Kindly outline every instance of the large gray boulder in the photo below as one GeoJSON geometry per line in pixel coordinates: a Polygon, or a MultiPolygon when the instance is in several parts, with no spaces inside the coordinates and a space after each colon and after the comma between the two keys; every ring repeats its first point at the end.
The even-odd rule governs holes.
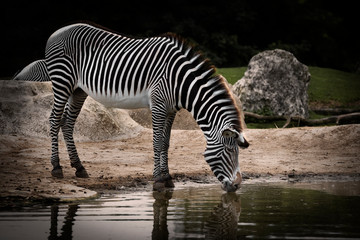
{"type": "Polygon", "coordinates": [[[299,62],[294,55],[289,52],[278,49],[262,52],[252,57],[243,78],[236,82],[233,87],[233,91],[240,99],[243,105],[243,110],[263,114],[286,116],[300,116],[304,118],[308,118],[308,96],[307,91],[310,78],[310,74],[307,66],[299,62]]]}
{"type": "MultiPolygon", "coordinates": [[[[44,138],[49,136],[49,118],[53,103],[53,99],[52,86],[50,82],[43,83],[35,82],[27,82],[7,80],[0,80],[0,135],[13,135],[37,137],[44,138]]],[[[143,128],[133,120],[125,110],[108,108],[98,103],[89,96],[86,100],[75,125],[74,137],[76,141],[101,141],[111,139],[120,139],[133,137],[140,133],[143,128]]]]}

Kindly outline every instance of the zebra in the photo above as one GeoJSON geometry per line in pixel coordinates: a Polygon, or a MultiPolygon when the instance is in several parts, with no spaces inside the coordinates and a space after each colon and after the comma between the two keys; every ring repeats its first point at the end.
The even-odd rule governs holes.
{"type": "Polygon", "coordinates": [[[63,174],[58,151],[58,133],[62,130],[72,167],[76,169],[76,176],[82,178],[90,177],[79,158],[73,137],[74,124],[88,95],[105,106],[125,109],[142,108],[150,108],[152,114],[153,132],[154,165],[153,174],[154,180],[153,189],[159,189],[174,186],[168,167],[168,153],[171,128],[177,111],[184,108],[190,112],[202,130],[207,141],[204,157],[216,177],[222,184],[222,188],[227,191],[236,191],[239,187],[241,180],[240,168],[238,159],[239,147],[246,148],[249,144],[244,137],[240,114],[224,78],[216,73],[209,60],[205,58],[183,39],[175,34],[169,33],[154,37],[144,38],[131,38],[93,24],[77,23],[60,28],[48,38],[45,50],[45,58],[31,63],[14,76],[14,80],[40,81],[51,81],[55,101],[49,119],[50,124],[52,177],[62,178],[63,174]]]}

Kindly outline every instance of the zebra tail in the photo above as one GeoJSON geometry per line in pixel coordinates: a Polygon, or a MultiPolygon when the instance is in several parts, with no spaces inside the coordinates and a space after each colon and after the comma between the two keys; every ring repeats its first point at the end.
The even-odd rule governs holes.
{"type": "Polygon", "coordinates": [[[32,81],[40,82],[51,81],[51,80],[48,73],[46,65],[45,60],[38,60],[31,63],[21,70],[22,71],[17,72],[13,78],[13,80],[17,80],[32,81]]]}

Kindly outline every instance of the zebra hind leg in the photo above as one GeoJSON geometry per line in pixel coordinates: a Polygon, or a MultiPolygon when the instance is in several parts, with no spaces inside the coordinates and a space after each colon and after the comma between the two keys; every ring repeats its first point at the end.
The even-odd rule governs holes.
{"type": "Polygon", "coordinates": [[[77,118],[80,112],[84,102],[86,100],[87,94],[82,90],[77,88],[69,99],[65,109],[61,123],[61,127],[65,141],[72,167],[76,168],[76,172],[75,175],[80,178],[88,178],[89,176],[86,170],[83,166],[78,155],[74,141],[73,136],[74,126],[77,118]]]}
{"type": "MultiPolygon", "coordinates": [[[[55,90],[54,93],[54,103],[49,120],[50,124],[50,132],[52,149],[51,159],[51,163],[53,167],[53,169],[51,172],[52,176],[58,178],[63,178],[63,172],[60,163],[58,148],[58,135],[60,127],[61,121],[66,103],[70,94],[66,92],[64,92],[60,95],[56,94],[55,90]]],[[[54,88],[54,83],[53,85],[53,90],[54,88]]]]}

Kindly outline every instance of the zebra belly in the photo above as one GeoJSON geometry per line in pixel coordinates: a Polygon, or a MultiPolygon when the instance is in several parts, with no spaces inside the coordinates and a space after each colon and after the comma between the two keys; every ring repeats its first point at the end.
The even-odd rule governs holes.
{"type": "Polygon", "coordinates": [[[125,95],[117,94],[109,96],[95,93],[88,91],[84,89],[87,94],[95,100],[100,103],[107,107],[117,108],[128,109],[145,108],[149,108],[149,98],[147,92],[139,93],[135,95],[125,95]]]}

